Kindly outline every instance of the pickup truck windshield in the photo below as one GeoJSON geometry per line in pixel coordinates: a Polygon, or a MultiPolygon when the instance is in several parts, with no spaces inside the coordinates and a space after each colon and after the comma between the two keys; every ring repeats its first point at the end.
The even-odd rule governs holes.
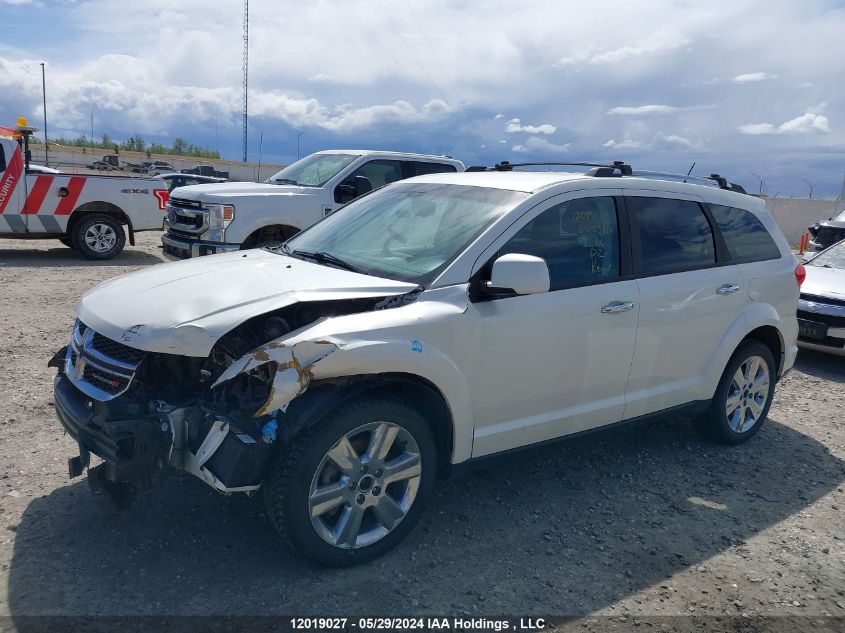
{"type": "Polygon", "coordinates": [[[271,177],[268,182],[276,184],[290,184],[314,187],[320,187],[360,156],[352,154],[312,154],[288,166],[271,177]]]}
{"type": "Polygon", "coordinates": [[[354,201],[288,241],[286,251],[292,253],[322,254],[323,261],[330,265],[327,255],[367,274],[425,285],[431,281],[495,220],[527,197],[527,193],[471,186],[425,183],[395,183],[354,201]]]}

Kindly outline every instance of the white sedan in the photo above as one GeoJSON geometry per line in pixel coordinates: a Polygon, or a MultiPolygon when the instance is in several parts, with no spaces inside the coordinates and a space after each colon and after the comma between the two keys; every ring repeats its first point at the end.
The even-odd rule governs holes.
{"type": "Polygon", "coordinates": [[[801,347],[845,356],[845,239],[818,253],[806,262],[806,279],[802,287],[798,308],[799,334],[798,344],[801,347]]]}

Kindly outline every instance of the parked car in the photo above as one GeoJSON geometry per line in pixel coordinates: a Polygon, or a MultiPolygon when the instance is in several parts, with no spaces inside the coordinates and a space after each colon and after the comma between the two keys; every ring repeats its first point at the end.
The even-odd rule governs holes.
{"type": "Polygon", "coordinates": [[[464,171],[463,163],[448,157],[366,150],[328,150],[310,155],[278,172],[266,183],[229,183],[176,190],[168,206],[166,234],[161,238],[165,257],[174,260],[278,244],[352,200],[377,187],[412,176],[447,171],[464,171]]]}
{"type": "Polygon", "coordinates": [[[222,178],[224,180],[229,178],[229,172],[221,171],[216,170],[212,165],[198,165],[192,168],[182,170],[182,173],[222,178]]]}
{"type": "Polygon", "coordinates": [[[845,239],[806,260],[806,279],[801,292],[798,311],[799,334],[798,343],[801,347],[845,356],[845,239]]]}
{"type": "Polygon", "coordinates": [[[328,565],[350,565],[372,559],[398,544],[418,521],[441,476],[519,448],[656,416],[694,417],[701,429],[724,444],[743,444],[763,427],[777,381],[794,364],[798,326],[796,312],[803,269],[761,201],[726,189],[633,176],[629,167],[616,164],[583,174],[532,172],[437,173],[393,183],[356,200],[275,248],[235,252],[147,268],[107,282],[83,295],[69,345],[55,354],[55,407],[62,425],[81,447],[70,463],[71,476],[82,474],[92,452],[105,461],[87,471],[91,486],[111,493],[156,484],[170,467],[186,470],[221,492],[263,492],[268,516],[278,531],[304,555],[328,565]]]}
{"type": "Polygon", "coordinates": [[[177,172],[177,170],[168,162],[158,160],[154,160],[143,164],[145,168],[146,173],[153,176],[177,172]]]}
{"type": "Polygon", "coordinates": [[[185,173],[165,173],[158,176],[167,183],[168,190],[172,192],[174,188],[203,184],[209,184],[226,182],[226,179],[203,176],[186,174],[185,173]]]}
{"type": "Polygon", "coordinates": [[[121,168],[118,155],[114,154],[103,155],[101,159],[95,161],[87,166],[90,167],[88,168],[102,171],[119,170],[121,168]]]}
{"type": "Polygon", "coordinates": [[[809,230],[811,237],[809,244],[817,251],[821,251],[827,248],[833,244],[845,238],[845,209],[843,211],[826,221],[816,222],[809,230]]]}

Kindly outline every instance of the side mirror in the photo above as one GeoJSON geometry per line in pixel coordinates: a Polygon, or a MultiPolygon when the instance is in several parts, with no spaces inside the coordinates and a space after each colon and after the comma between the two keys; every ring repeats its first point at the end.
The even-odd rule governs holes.
{"type": "Polygon", "coordinates": [[[513,293],[517,295],[527,295],[545,293],[550,290],[550,277],[547,263],[541,258],[530,255],[513,253],[504,255],[495,260],[492,267],[491,280],[485,284],[485,290],[491,294],[500,294],[513,293]]]}
{"type": "Polygon", "coordinates": [[[335,202],[341,204],[351,201],[365,194],[370,192],[373,188],[369,179],[363,176],[357,175],[350,181],[345,181],[338,185],[335,190],[335,202]]]}
{"type": "Polygon", "coordinates": [[[334,197],[335,202],[339,204],[344,204],[352,200],[356,197],[355,192],[355,185],[351,182],[347,181],[341,183],[335,188],[334,197]]]}

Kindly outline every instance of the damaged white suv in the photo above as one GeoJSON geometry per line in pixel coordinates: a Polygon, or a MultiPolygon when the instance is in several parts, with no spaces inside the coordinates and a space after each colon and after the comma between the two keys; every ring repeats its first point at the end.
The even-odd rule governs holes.
{"type": "Polygon", "coordinates": [[[355,201],[275,249],[237,252],[161,265],[111,280],[83,296],[70,344],[56,355],[55,408],[65,430],[79,442],[80,454],[69,461],[71,477],[83,473],[93,452],[104,460],[87,471],[91,485],[120,499],[157,482],[171,467],[188,471],[223,493],[262,491],[274,527],[303,554],[330,566],[367,561],[396,545],[417,522],[439,476],[484,456],[659,414],[695,418],[704,430],[726,443],[740,443],[759,431],[771,403],[776,381],[792,366],[797,350],[796,310],[803,270],[761,202],[716,176],[708,186],[634,175],[626,164],[598,167],[586,173],[524,172],[504,163],[491,171],[426,175],[386,186],[355,201]]]}

